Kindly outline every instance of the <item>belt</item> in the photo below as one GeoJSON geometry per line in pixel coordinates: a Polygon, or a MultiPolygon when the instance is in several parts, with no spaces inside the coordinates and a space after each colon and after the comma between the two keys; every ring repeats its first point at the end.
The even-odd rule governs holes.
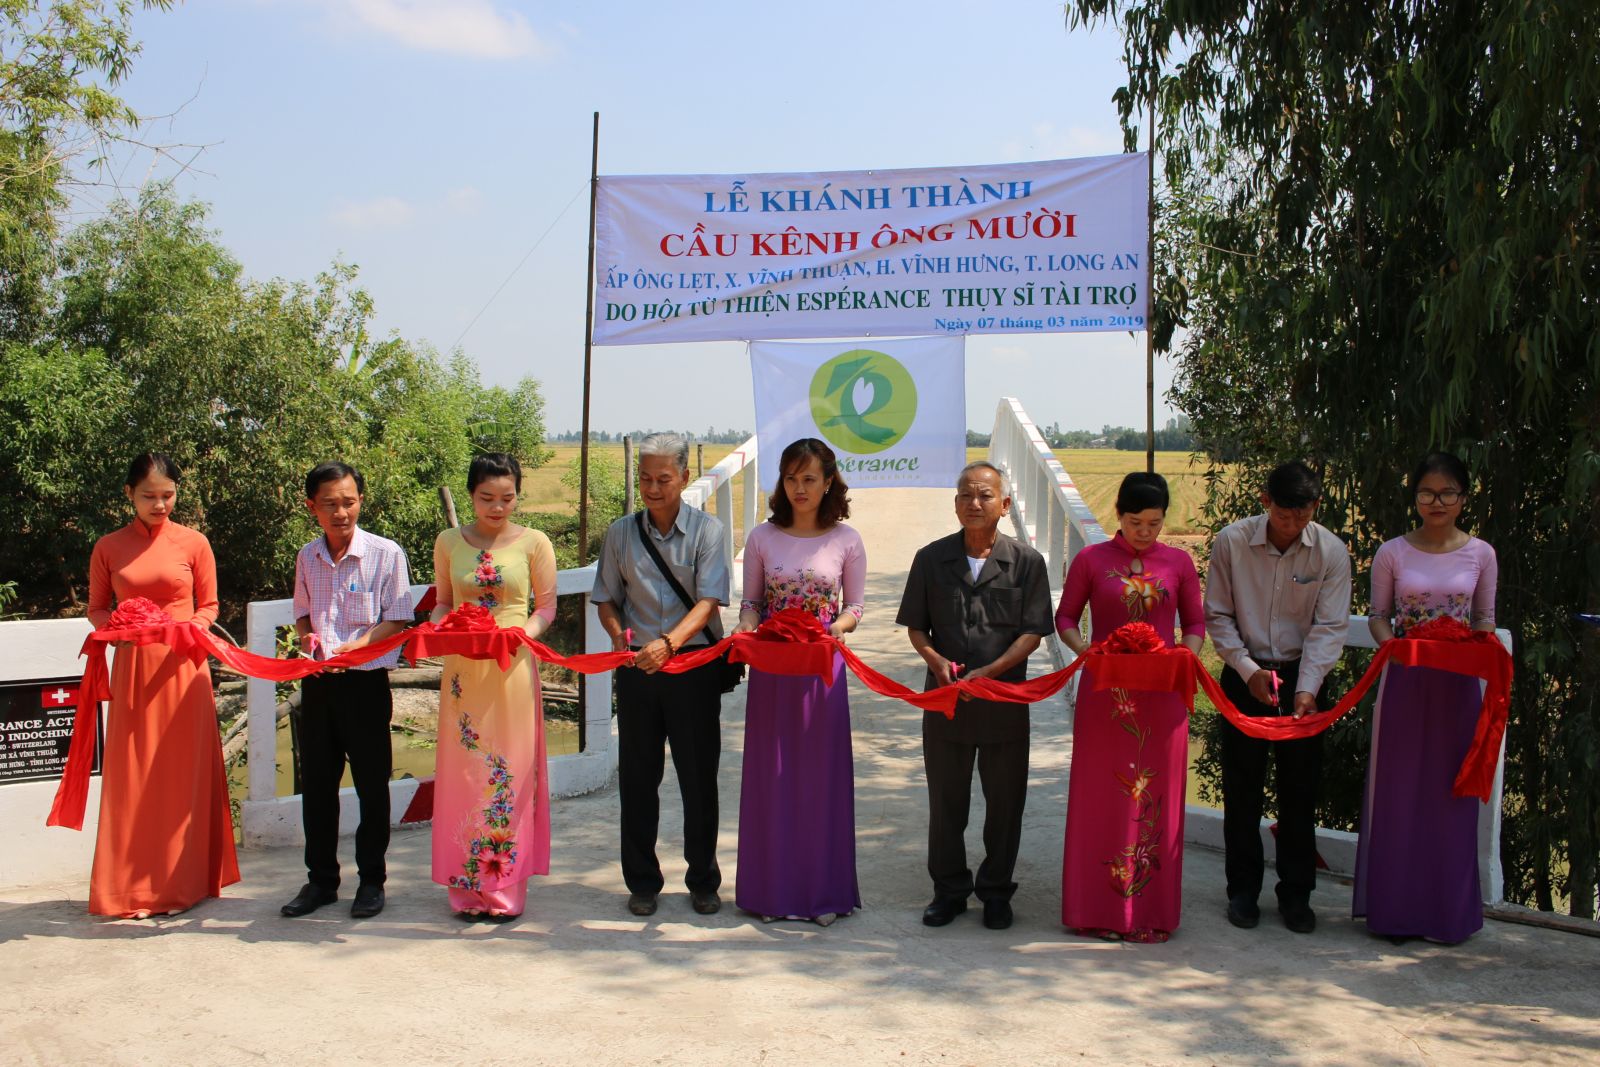
{"type": "Polygon", "coordinates": [[[1300,656],[1289,659],[1279,660],[1251,657],[1260,668],[1271,670],[1280,670],[1292,667],[1297,667],[1300,662],[1300,656]]]}
{"type": "MultiPolygon", "coordinates": [[[[675,651],[681,653],[693,650],[705,649],[710,646],[703,643],[698,644],[682,646],[675,651]]],[[[639,651],[646,646],[629,645],[629,651],[639,651]]]]}

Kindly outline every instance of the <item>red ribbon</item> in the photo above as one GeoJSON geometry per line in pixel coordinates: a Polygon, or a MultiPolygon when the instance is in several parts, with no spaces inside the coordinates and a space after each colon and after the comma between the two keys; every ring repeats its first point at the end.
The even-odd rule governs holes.
{"type": "Polygon", "coordinates": [[[1151,653],[1104,656],[1093,664],[1093,689],[1122,688],[1180,693],[1191,710],[1196,685],[1203,689],[1221,715],[1247,735],[1276,742],[1318,735],[1356,707],[1380,677],[1387,663],[1413,667],[1422,666],[1480,678],[1487,683],[1472,742],[1453,783],[1453,795],[1489,800],[1509,710],[1510,686],[1514,671],[1513,659],[1493,633],[1471,630],[1454,619],[1438,620],[1415,628],[1405,636],[1382,644],[1365,673],[1333,708],[1296,719],[1291,716],[1246,716],[1228,699],[1215,679],[1201,667],[1197,658],[1183,645],[1151,653]]]}
{"type": "MultiPolygon", "coordinates": [[[[1473,743],[1455,781],[1454,794],[1488,799],[1508,712],[1513,661],[1494,635],[1470,630],[1453,619],[1426,624],[1382,646],[1365,674],[1333,709],[1303,717],[1247,717],[1234,706],[1186,646],[1168,647],[1148,623],[1128,623],[1092,646],[1066,668],[1022,682],[964,678],[928,691],[914,690],[870,667],[805,611],[789,608],[768,618],[756,631],[731,635],[710,646],[676,654],[662,669],[671,674],[694,669],[724,654],[769,673],[830,678],[835,653],[870,691],[952,718],[962,695],[994,702],[1037,703],[1057,694],[1085,665],[1093,668],[1093,689],[1116,688],[1179,693],[1191,709],[1197,685],[1229,721],[1248,736],[1284,741],[1318,734],[1357,705],[1390,660],[1406,666],[1425,666],[1486,679],[1488,684],[1473,743]]],[[[225,643],[194,622],[177,623],[150,602],[134,598],[119,606],[105,629],[90,633],[81,651],[87,660],[67,763],[47,824],[81,829],[92,765],[96,709],[110,694],[104,650],[112,643],[164,644],[197,662],[209,655],[242,674],[279,683],[326,671],[352,668],[381,657],[404,644],[409,659],[448,655],[494,661],[505,671],[522,647],[541,661],[590,675],[630,665],[636,657],[629,651],[562,655],[518,628],[495,626],[491,613],[473,603],[459,606],[437,624],[426,623],[362,648],[321,661],[264,657],[225,643]]]]}

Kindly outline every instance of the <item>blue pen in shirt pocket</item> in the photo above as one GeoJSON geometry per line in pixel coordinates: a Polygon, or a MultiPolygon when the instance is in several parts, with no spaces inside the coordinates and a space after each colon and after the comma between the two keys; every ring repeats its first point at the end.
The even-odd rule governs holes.
{"type": "Polygon", "coordinates": [[[375,594],[360,591],[353,583],[351,589],[343,598],[345,609],[345,619],[348,624],[355,626],[365,626],[379,622],[377,598],[375,594]]]}

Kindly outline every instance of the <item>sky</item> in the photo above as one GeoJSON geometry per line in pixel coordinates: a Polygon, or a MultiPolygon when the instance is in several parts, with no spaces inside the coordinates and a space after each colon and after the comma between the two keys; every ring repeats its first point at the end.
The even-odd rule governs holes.
{"type": "MultiPolygon", "coordinates": [[[[377,330],[471,355],[490,384],[540,381],[552,433],[580,425],[592,114],[599,111],[601,175],[850,170],[1017,162],[1113,153],[1123,149],[1112,94],[1123,78],[1116,30],[1067,31],[1061,3],[1026,0],[817,0],[801,6],[732,2],[555,4],[521,0],[186,0],[169,11],[138,11],[133,30],[144,49],[119,91],[150,122],[143,139],[169,147],[163,156],[135,152],[119,160],[114,183],[129,194],[148,178],[172,178],[181,197],[207,201],[218,237],[253,277],[309,280],[337,260],[354,264],[375,303],[377,330]]],[[[1071,429],[1144,424],[1143,333],[971,336],[967,343],[967,426],[987,432],[1000,397],[1020,396],[1036,422],[1071,429]]],[[[591,422],[595,430],[753,428],[749,362],[742,342],[594,348],[591,422]]],[[[1164,400],[1171,369],[1157,358],[1157,425],[1173,414],[1164,400]]],[[[101,188],[80,206],[91,212],[117,190],[101,188]]]]}

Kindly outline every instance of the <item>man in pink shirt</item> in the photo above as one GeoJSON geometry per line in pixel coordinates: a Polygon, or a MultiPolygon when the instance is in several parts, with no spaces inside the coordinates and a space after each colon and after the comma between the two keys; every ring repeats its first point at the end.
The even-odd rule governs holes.
{"type": "MultiPolygon", "coordinates": [[[[398,662],[399,649],[353,669],[310,676],[303,681],[297,733],[308,882],[280,912],[287,917],[303,916],[336,899],[340,878],[337,849],[340,813],[339,786],[348,760],[361,811],[355,850],[360,883],[350,912],[355,919],[374,916],[384,908],[385,855],[390,833],[389,779],[393,769],[389,726],[393,711],[387,671],[398,662]]],[[[322,659],[377,643],[403,630],[414,618],[406,558],[399,544],[362,530],[358,524],[365,489],[362,474],[342,462],[326,462],[312,469],[305,478],[306,504],[324,534],[302,548],[297,557],[294,596],[295,627],[303,654],[322,659]]]]}

